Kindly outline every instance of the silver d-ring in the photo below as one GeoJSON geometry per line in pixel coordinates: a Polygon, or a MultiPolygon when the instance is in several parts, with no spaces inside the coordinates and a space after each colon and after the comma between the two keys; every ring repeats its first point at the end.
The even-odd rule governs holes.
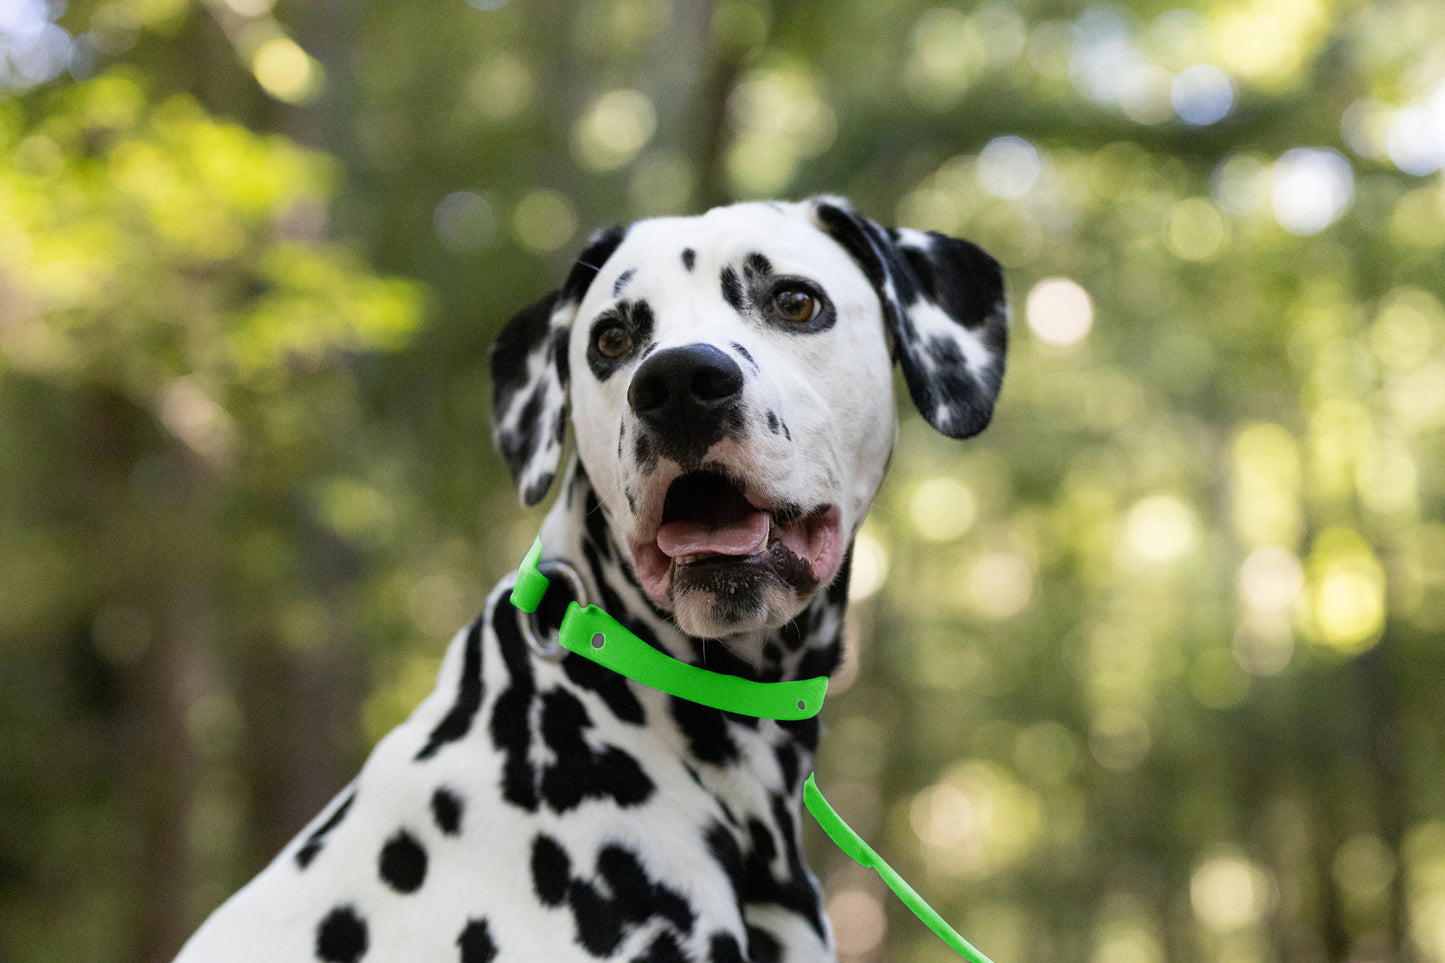
{"type": "MultiPolygon", "coordinates": [[[[536,613],[525,613],[520,621],[520,630],[529,648],[539,657],[551,661],[559,661],[567,652],[554,634],[544,639],[541,634],[536,613]]],[[[560,560],[547,560],[539,563],[538,570],[547,577],[558,576],[565,582],[579,605],[584,607],[588,604],[585,586],[576,570],[568,564],[560,560]]]]}

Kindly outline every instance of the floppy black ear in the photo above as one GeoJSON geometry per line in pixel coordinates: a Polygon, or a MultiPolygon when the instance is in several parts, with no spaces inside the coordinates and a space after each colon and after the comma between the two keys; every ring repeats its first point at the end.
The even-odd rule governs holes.
{"type": "Polygon", "coordinates": [[[971,243],[937,233],[905,229],[886,229],[857,213],[845,199],[821,196],[811,200],[816,224],[849,252],[876,288],[910,395],[923,416],[935,429],[952,438],[967,438],[983,430],[990,421],[1004,371],[1008,326],[1008,314],[1001,268],[993,258],[971,243]]]}
{"type": "Polygon", "coordinates": [[[568,341],[575,315],[594,277],[624,238],[625,228],[617,227],[597,231],[577,259],[563,287],[518,313],[503,327],[494,346],[491,361],[494,390],[493,440],[508,464],[523,504],[531,506],[542,500],[555,478],[564,444],[569,413],[568,341]]]}

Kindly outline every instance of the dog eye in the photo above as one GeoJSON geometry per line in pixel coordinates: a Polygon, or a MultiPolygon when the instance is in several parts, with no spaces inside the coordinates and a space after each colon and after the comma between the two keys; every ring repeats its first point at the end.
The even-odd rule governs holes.
{"type": "Polygon", "coordinates": [[[596,334],[596,347],[599,354],[608,359],[616,359],[627,353],[632,348],[632,339],[626,328],[620,324],[611,324],[603,327],[596,334]]]}
{"type": "Polygon", "coordinates": [[[822,307],[820,299],[807,290],[797,287],[786,287],[774,294],[773,304],[778,313],[786,320],[798,323],[806,323],[816,317],[822,307]]]}

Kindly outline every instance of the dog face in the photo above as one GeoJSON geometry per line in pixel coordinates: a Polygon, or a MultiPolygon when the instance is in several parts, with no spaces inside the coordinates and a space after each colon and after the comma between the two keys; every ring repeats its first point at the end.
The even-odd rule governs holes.
{"type": "Polygon", "coordinates": [[[597,492],[617,546],[621,546],[643,591],[690,635],[716,639],[786,623],[834,579],[883,476],[897,431],[890,368],[897,357],[913,398],[932,425],[952,437],[968,437],[987,425],[1002,374],[1007,319],[998,265],[971,244],[932,234],[883,230],[835,198],[788,204],[740,203],[691,218],[659,218],[596,234],[561,290],[519,315],[504,329],[493,357],[495,435],[529,505],[541,499],[557,470],[570,409],[579,457],[597,492]]]}

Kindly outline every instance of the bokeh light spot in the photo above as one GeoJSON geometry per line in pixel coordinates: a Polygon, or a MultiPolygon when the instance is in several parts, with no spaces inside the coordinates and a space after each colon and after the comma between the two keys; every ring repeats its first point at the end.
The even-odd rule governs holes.
{"type": "Polygon", "coordinates": [[[497,226],[495,214],[489,202],[475,191],[457,191],[447,195],[437,204],[433,214],[433,226],[439,241],[449,251],[459,254],[472,253],[484,247],[494,238],[497,226]]]}
{"type": "Polygon", "coordinates": [[[980,186],[989,193],[1004,199],[1018,199],[1033,189],[1042,175],[1043,163],[1038,150],[1025,139],[1014,136],[1002,136],[989,141],[979,152],[977,173],[980,186]]]}
{"type": "Polygon", "coordinates": [[[838,951],[843,955],[857,956],[869,953],[881,944],[886,934],[886,920],[881,902],[874,894],[858,889],[848,889],[836,894],[827,904],[827,914],[832,923],[838,951]]]}
{"type": "Polygon", "coordinates": [[[302,104],[315,99],[323,91],[324,75],[321,65],[313,59],[294,41],[287,37],[280,36],[269,39],[256,50],[252,60],[253,73],[261,87],[274,98],[290,104],[302,104]]]}
{"type": "Polygon", "coordinates": [[[629,163],[652,137],[656,127],[656,113],[651,100],[638,90],[621,89],[608,92],[599,97],[578,122],[573,132],[572,146],[575,156],[585,167],[601,172],[614,170],[629,163]]]}
{"type": "Polygon", "coordinates": [[[516,235],[523,246],[538,252],[547,252],[559,249],[573,237],[577,228],[577,217],[574,206],[564,195],[549,189],[541,189],[525,195],[518,203],[513,215],[513,225],[516,235]]]}
{"type": "Polygon", "coordinates": [[[1386,151],[1392,163],[1402,171],[1423,177],[1438,170],[1445,164],[1445,111],[1435,111],[1423,106],[1411,106],[1398,111],[1388,122],[1386,130],[1386,151]]]}
{"type": "Polygon", "coordinates": [[[1324,530],[1317,539],[1306,564],[1309,599],[1308,625],[1315,641],[1346,655],[1360,654],[1378,642],[1385,615],[1385,577],[1383,569],[1365,540],[1351,529],[1336,527],[1324,530]]]}
{"type": "Polygon", "coordinates": [[[1120,107],[1130,119],[1142,124],[1153,125],[1169,120],[1174,114],[1171,98],[1174,75],[1167,70],[1155,64],[1140,64],[1128,72],[1120,92],[1120,107]]]}
{"type": "Polygon", "coordinates": [[[1171,86],[1171,101],[1180,118],[1190,125],[1205,126],[1218,122],[1228,115],[1235,102],[1234,86],[1228,77],[1218,68],[1205,64],[1186,67],[1174,79],[1171,86]]]}
{"type": "Polygon", "coordinates": [[[1286,548],[1275,545],[1258,548],[1248,555],[1241,566],[1239,582],[1242,597],[1250,607],[1265,612],[1279,612],[1293,604],[1304,585],[1303,568],[1297,556],[1286,548]]]}
{"type": "Polygon", "coordinates": [[[1044,807],[1039,797],[1000,766],[989,761],[972,760],[952,768],[940,781],[916,795],[909,809],[909,821],[924,846],[924,856],[931,865],[951,875],[969,878],[988,876],[1018,862],[1027,855],[1042,832],[1044,807]]]}
{"type": "Polygon", "coordinates": [[[474,70],[468,79],[467,88],[468,106],[486,119],[499,123],[515,118],[529,107],[535,99],[536,85],[531,69],[526,61],[513,53],[502,53],[484,63],[474,70]]]}
{"type": "Polygon", "coordinates": [[[1202,198],[1188,198],[1173,206],[1166,229],[1166,237],[1170,250],[1181,259],[1198,262],[1212,259],[1222,248],[1228,236],[1227,226],[1222,216],[1211,202],[1202,198]]]}
{"type": "Polygon", "coordinates": [[[1160,494],[1146,497],[1134,505],[1128,513],[1125,526],[1126,541],[1132,552],[1140,558],[1152,562],[1168,562],[1179,558],[1192,548],[1196,539],[1197,520],[1193,511],[1183,500],[1171,495],[1160,494]]]}
{"type": "Polygon", "coordinates": [[[1087,335],[1093,324],[1093,306],[1088,292],[1076,282],[1064,277],[1051,277],[1040,280],[1030,291],[1026,300],[1026,315],[1029,328],[1040,340],[1052,345],[1063,347],[1075,344],[1087,335]]]}
{"type": "Polygon", "coordinates": [[[1353,174],[1348,162],[1334,150],[1297,148],[1284,153],[1274,164],[1272,200],[1275,217],[1282,227],[1291,233],[1306,236],[1316,234],[1332,224],[1342,215],[1353,194],[1353,174]]]}
{"type": "Polygon", "coordinates": [[[1269,879],[1261,869],[1243,856],[1230,854],[1212,857],[1198,867],[1191,878],[1190,897],[1196,917],[1208,928],[1217,931],[1237,930],[1259,922],[1270,903],[1271,891],[1269,879]]]}
{"type": "Polygon", "coordinates": [[[967,589],[970,601],[979,612],[1001,620],[1015,615],[1028,604],[1034,590],[1034,574],[1030,565],[1018,555],[1008,552],[986,554],[976,562],[969,573],[967,589]]]}
{"type": "Polygon", "coordinates": [[[946,476],[927,479],[918,486],[910,501],[910,517],[916,532],[925,539],[942,542],[956,539],[969,530],[977,516],[977,502],[972,490],[960,480],[946,476]]]}

